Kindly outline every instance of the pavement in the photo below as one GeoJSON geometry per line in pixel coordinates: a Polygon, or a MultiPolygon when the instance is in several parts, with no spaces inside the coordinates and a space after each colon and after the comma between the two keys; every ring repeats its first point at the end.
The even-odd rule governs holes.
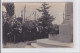
{"type": "Polygon", "coordinates": [[[7,43],[5,46],[3,43],[3,48],[32,48],[32,46],[28,44],[29,42],[27,40],[26,42],[14,43],[7,43]]]}
{"type": "Polygon", "coordinates": [[[5,46],[3,43],[3,48],[58,48],[61,47],[59,48],[64,47],[66,48],[67,47],[71,47],[72,48],[73,47],[73,43],[66,43],[55,41],[47,39],[38,39],[40,40],[30,41],[23,42],[15,43],[7,43],[5,46]],[[36,41],[37,41],[37,42],[36,43],[36,41]]]}

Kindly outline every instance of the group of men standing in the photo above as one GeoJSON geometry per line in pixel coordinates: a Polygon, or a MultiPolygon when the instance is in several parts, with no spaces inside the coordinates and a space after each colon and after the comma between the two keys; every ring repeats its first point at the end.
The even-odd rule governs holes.
{"type": "Polygon", "coordinates": [[[29,41],[37,39],[35,38],[37,34],[37,30],[35,26],[33,29],[28,29],[26,26],[16,22],[14,23],[16,24],[10,23],[8,21],[4,23],[3,26],[3,43],[6,44],[8,42],[17,43],[23,41],[21,42],[25,41],[29,41]]]}
{"type": "Polygon", "coordinates": [[[9,42],[13,42],[15,43],[21,40],[18,38],[22,38],[20,37],[21,35],[21,33],[19,29],[20,29],[20,28],[16,22],[14,25],[10,24],[8,21],[4,23],[3,26],[3,41],[4,43],[9,42]]]}
{"type": "MultiPolygon", "coordinates": [[[[19,42],[30,41],[43,38],[48,38],[48,33],[47,29],[44,29],[44,28],[40,26],[36,27],[36,26],[30,29],[28,28],[30,27],[24,26],[26,25],[17,21],[16,22],[12,22],[6,21],[7,22],[3,23],[3,43],[6,44],[7,42],[18,43],[19,42]]],[[[58,30],[55,31],[54,29],[53,31],[54,27],[52,30],[52,32],[56,31],[55,32],[58,31],[58,30]]],[[[51,29],[50,28],[50,30],[51,30],[51,29]]]]}

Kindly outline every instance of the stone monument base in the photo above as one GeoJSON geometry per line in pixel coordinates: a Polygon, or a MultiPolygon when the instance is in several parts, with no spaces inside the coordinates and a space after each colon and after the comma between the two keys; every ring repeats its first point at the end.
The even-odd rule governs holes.
{"type": "Polygon", "coordinates": [[[72,25],[69,25],[63,24],[59,26],[59,34],[55,35],[57,34],[53,35],[50,34],[49,36],[49,39],[52,40],[64,42],[69,43],[69,42],[73,42],[73,30],[72,25]]]}
{"type": "Polygon", "coordinates": [[[56,41],[51,40],[47,39],[40,39],[36,41],[38,42],[36,43],[31,43],[31,46],[35,48],[66,48],[64,47],[68,48],[72,48],[73,46],[73,44],[71,43],[67,43],[56,41]]]}

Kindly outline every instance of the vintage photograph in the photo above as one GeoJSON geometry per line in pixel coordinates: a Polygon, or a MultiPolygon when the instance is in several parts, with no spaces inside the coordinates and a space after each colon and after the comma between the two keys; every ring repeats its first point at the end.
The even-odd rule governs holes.
{"type": "Polygon", "coordinates": [[[5,48],[73,48],[73,2],[21,2],[23,3],[19,2],[3,2],[2,5],[2,47],[5,48]]]}

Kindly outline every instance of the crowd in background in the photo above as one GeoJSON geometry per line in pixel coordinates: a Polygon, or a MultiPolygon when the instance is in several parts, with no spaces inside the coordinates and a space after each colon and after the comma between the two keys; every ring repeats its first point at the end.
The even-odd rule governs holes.
{"type": "MultiPolygon", "coordinates": [[[[19,21],[13,21],[14,22],[6,21],[3,23],[3,41],[4,43],[7,43],[7,42],[18,43],[18,42],[24,42],[24,41],[32,41],[32,40],[41,39],[41,38],[48,38],[48,33],[46,33],[46,29],[44,29],[43,27],[38,25],[38,23],[35,22],[35,23],[30,25],[30,26],[28,24],[30,24],[31,21],[28,24],[25,24],[25,23],[20,23],[19,21]],[[31,25],[32,27],[30,28],[31,25]],[[33,27],[32,25],[34,25],[33,27]],[[27,25],[27,26],[26,25],[27,25]]],[[[58,30],[56,31],[54,30],[55,28],[52,29],[52,28],[50,30],[52,30],[55,33],[57,34],[60,32],[58,30]]],[[[58,29],[58,26],[57,26],[58,29]]]]}

